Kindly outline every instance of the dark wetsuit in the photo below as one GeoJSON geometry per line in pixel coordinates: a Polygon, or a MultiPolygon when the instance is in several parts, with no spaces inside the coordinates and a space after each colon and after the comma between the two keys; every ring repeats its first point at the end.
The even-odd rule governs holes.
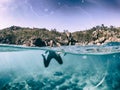
{"type": "Polygon", "coordinates": [[[44,62],[44,66],[47,67],[49,66],[50,61],[54,58],[59,64],[63,64],[63,62],[61,56],[54,51],[46,51],[46,53],[49,52],[48,57],[47,55],[47,60],[43,54],[42,54],[44,62]]]}

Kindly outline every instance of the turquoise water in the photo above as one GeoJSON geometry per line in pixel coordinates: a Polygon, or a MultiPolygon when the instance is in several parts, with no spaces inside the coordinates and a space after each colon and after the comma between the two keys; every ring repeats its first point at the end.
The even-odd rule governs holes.
{"type": "Polygon", "coordinates": [[[0,45],[0,89],[3,90],[120,90],[120,43],[112,42],[114,43],[108,43],[102,46],[66,46],[50,48],[51,47],[44,47],[40,48],[36,47],[27,47],[11,45],[0,45]],[[60,65],[55,59],[52,59],[49,65],[49,67],[45,68],[43,63],[43,59],[42,54],[46,55],[47,58],[47,54],[45,54],[46,50],[53,51],[59,54],[63,60],[63,64],[60,65]]]}

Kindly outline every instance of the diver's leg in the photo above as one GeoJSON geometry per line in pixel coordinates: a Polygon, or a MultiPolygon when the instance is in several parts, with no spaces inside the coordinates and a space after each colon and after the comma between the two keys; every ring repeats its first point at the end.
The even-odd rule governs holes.
{"type": "Polygon", "coordinates": [[[47,67],[49,66],[50,61],[47,57],[47,60],[43,54],[42,54],[44,62],[44,66],[47,67]]]}
{"type": "Polygon", "coordinates": [[[49,51],[48,50],[44,52],[46,53],[45,54],[49,51]]]}
{"type": "Polygon", "coordinates": [[[55,59],[59,64],[63,64],[63,63],[62,59],[60,55],[57,55],[55,58],[55,59]]]}

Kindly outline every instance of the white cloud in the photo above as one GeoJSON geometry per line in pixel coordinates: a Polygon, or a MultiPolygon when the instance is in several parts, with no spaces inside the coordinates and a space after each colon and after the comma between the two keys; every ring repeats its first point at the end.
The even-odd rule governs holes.
{"type": "Polygon", "coordinates": [[[0,0],[0,14],[4,14],[4,13],[8,11],[6,10],[10,7],[8,6],[15,0],[0,0]]]}
{"type": "Polygon", "coordinates": [[[28,0],[0,0],[0,20],[1,24],[0,25],[0,29],[8,27],[12,25],[19,25],[17,26],[21,25],[23,26],[27,24],[28,24],[29,26],[30,20],[28,20],[28,17],[31,17],[32,15],[38,17],[39,15],[34,11],[32,6],[26,1],[28,0]],[[27,22],[28,21],[29,21],[29,23],[27,22]],[[27,12],[29,13],[26,13],[27,12]]]}
{"type": "Polygon", "coordinates": [[[13,1],[16,1],[14,0],[0,0],[0,21],[1,23],[0,28],[3,28],[9,25],[10,21],[12,21],[10,16],[9,13],[10,5],[11,5],[13,1]]]}
{"type": "Polygon", "coordinates": [[[0,3],[4,3],[9,2],[14,0],[0,0],[0,3]]]}

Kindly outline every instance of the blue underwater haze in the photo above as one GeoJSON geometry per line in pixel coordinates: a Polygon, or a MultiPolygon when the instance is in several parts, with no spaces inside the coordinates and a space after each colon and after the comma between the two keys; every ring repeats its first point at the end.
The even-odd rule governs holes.
{"type": "Polygon", "coordinates": [[[111,42],[101,46],[94,46],[96,45],[90,46],[72,46],[52,47],[53,48],[47,47],[27,47],[12,45],[0,45],[0,89],[3,90],[120,90],[120,43],[116,42],[111,42]],[[52,51],[60,55],[64,63],[60,65],[54,58],[52,59],[48,67],[44,67],[42,53],[47,59],[47,57],[49,53],[46,53],[46,51],[52,51]]]}

